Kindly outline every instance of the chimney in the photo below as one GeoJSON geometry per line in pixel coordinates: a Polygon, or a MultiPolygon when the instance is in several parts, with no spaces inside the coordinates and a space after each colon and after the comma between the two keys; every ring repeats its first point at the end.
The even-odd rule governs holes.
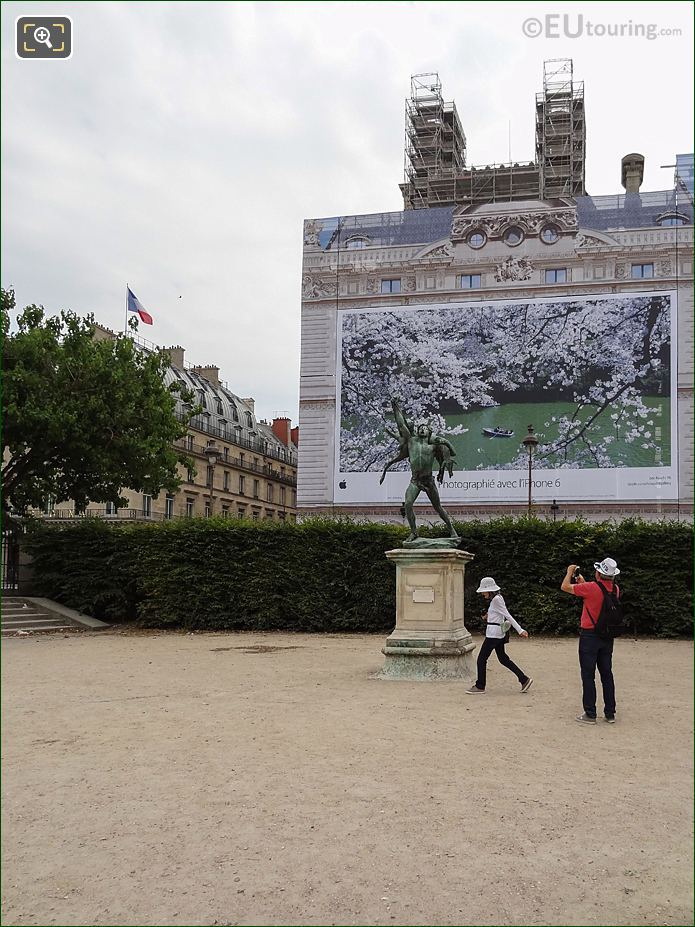
{"type": "Polygon", "coordinates": [[[291,440],[294,445],[298,448],[299,442],[299,428],[300,427],[296,426],[291,429],[291,440]]]}
{"type": "Polygon", "coordinates": [[[178,345],[162,349],[168,355],[172,366],[182,369],[184,368],[184,348],[178,345]]]}
{"type": "Polygon", "coordinates": [[[255,414],[255,400],[252,398],[242,398],[242,402],[243,402],[250,408],[251,412],[255,414]]]}
{"type": "Polygon", "coordinates": [[[95,341],[108,340],[116,340],[116,336],[114,332],[106,327],[101,325],[98,323],[93,323],[93,337],[95,341]]]}
{"type": "Polygon", "coordinates": [[[193,366],[193,371],[216,386],[220,384],[219,377],[219,367],[214,365],[208,365],[204,366],[193,366]]]}
{"type": "Polygon", "coordinates": [[[640,188],[643,180],[645,157],[638,153],[630,153],[623,157],[621,163],[621,182],[627,193],[639,193],[640,188]]]}
{"type": "Polygon", "coordinates": [[[272,430],[276,437],[287,447],[289,447],[291,430],[291,420],[287,417],[274,417],[272,424],[272,430]]]}

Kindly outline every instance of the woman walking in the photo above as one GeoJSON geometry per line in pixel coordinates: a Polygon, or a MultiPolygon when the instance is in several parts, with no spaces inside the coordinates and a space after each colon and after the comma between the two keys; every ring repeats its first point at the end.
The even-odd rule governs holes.
{"type": "Polygon", "coordinates": [[[486,634],[477,659],[477,679],[475,685],[466,690],[466,694],[481,694],[485,692],[486,684],[486,663],[494,650],[500,663],[516,675],[521,685],[521,692],[527,692],[534,680],[526,674],[509,658],[505,651],[505,643],[509,638],[509,628],[513,627],[521,637],[528,638],[528,632],[523,629],[508,611],[498,586],[492,577],[484,577],[476,591],[482,594],[488,603],[486,634]]]}

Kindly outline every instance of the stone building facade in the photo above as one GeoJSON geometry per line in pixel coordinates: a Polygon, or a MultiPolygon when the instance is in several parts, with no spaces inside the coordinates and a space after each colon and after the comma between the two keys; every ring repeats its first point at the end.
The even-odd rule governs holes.
{"type": "MultiPolygon", "coordinates": [[[[677,396],[672,397],[678,435],[678,498],[664,499],[581,501],[563,500],[558,517],[581,515],[594,520],[638,515],[645,518],[692,517],[693,491],[693,203],[681,187],[641,193],[643,158],[629,154],[616,168],[626,192],[608,196],[584,196],[413,209],[398,212],[307,220],[304,227],[300,409],[301,442],[298,493],[299,514],[346,514],[366,520],[402,521],[396,504],[343,505],[334,485],[336,445],[337,332],[340,313],[350,309],[450,303],[487,303],[491,301],[670,291],[676,294],[678,329],[677,396]]],[[[522,504],[447,504],[448,510],[457,518],[483,518],[526,511],[522,504]]],[[[558,512],[545,505],[534,508],[538,514],[557,518],[558,512]]],[[[431,510],[423,506],[421,516],[436,518],[431,510]]]]}
{"type": "MultiPolygon", "coordinates": [[[[184,348],[178,346],[167,349],[172,362],[166,373],[166,383],[179,382],[193,394],[202,411],[191,420],[187,434],[177,445],[193,460],[194,470],[178,469],[183,483],[174,495],[163,490],[156,498],[124,488],[122,495],[128,499],[128,505],[120,509],[104,504],[90,506],[84,514],[112,519],[161,520],[184,517],[199,517],[248,518],[254,520],[295,521],[297,513],[297,456],[298,428],[293,429],[289,418],[280,416],[268,421],[256,417],[254,399],[236,396],[219,377],[219,368],[215,366],[193,366],[185,362],[184,348]]],[[[46,517],[59,518],[75,518],[74,504],[55,506],[48,503],[46,517]]],[[[109,338],[116,336],[109,330],[97,325],[96,336],[109,338]]],[[[184,411],[180,401],[177,405],[177,415],[182,418],[184,411]]]]}

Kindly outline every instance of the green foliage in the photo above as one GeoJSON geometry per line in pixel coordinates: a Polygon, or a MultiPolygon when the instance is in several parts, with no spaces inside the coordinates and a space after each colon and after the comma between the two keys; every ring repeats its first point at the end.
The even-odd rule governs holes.
{"type": "Polygon", "coordinates": [[[128,337],[100,340],[94,337],[93,316],[83,319],[68,311],[49,318],[42,307],[28,306],[18,315],[16,331],[10,327],[10,314],[15,307],[14,292],[2,290],[1,314],[3,336],[3,478],[4,500],[22,513],[29,507],[41,507],[50,495],[58,502],[70,500],[83,507],[91,501],[126,505],[119,492],[123,487],[155,495],[163,488],[173,492],[178,486],[177,463],[191,463],[172,444],[186,433],[186,425],[175,418],[176,395],[164,385],[163,374],[169,362],[164,354],[144,352],[128,337]]]}
{"type": "MultiPolygon", "coordinates": [[[[395,622],[395,569],[383,552],[400,546],[407,533],[402,527],[313,518],[296,525],[213,519],[184,520],[152,524],[110,525],[93,518],[76,523],[32,525],[28,540],[42,594],[109,621],[135,617],[145,626],[205,630],[277,630],[329,632],[388,632],[395,622]]],[[[595,524],[506,518],[494,521],[458,524],[464,548],[476,556],[466,571],[466,624],[472,631],[481,627],[481,598],[474,592],[483,575],[494,575],[512,612],[531,633],[555,635],[577,632],[580,604],[559,589],[568,563],[581,563],[586,578],[593,575],[593,562],[612,555],[624,570],[620,583],[629,624],[638,634],[671,637],[690,635],[692,628],[692,532],[686,524],[631,522],[595,524]]]]}

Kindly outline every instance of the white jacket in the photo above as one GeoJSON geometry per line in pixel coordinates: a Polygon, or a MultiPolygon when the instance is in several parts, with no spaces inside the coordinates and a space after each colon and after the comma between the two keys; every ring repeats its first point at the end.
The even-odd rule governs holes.
{"type": "Polygon", "coordinates": [[[519,635],[524,630],[513,617],[508,610],[501,593],[497,593],[489,602],[487,617],[486,638],[503,639],[505,636],[502,632],[500,624],[503,620],[508,620],[519,635]]]}

